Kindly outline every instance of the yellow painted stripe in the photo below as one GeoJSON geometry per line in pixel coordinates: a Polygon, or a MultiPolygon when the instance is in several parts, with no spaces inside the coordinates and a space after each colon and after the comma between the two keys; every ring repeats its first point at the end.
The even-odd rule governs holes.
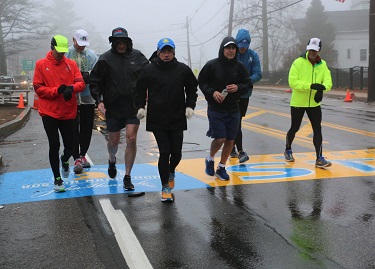
{"type": "MultiPolygon", "coordinates": [[[[285,140],[286,135],[286,131],[284,130],[282,131],[275,129],[263,126],[250,123],[243,121],[242,124],[242,128],[255,132],[272,137],[283,140],[285,140]]],[[[300,136],[297,132],[294,142],[295,143],[302,146],[313,149],[314,147],[312,144],[312,139],[307,137],[300,136]]],[[[195,111],[195,114],[201,116],[206,117],[206,109],[202,109],[204,110],[199,110],[195,111]]],[[[324,141],[323,143],[328,143],[324,141]]],[[[327,150],[329,149],[324,149],[327,150]]]]}
{"type": "MultiPolygon", "coordinates": [[[[351,132],[352,133],[359,134],[364,136],[373,137],[375,138],[375,133],[373,132],[364,131],[362,130],[349,127],[341,125],[326,122],[322,122],[322,125],[325,126],[343,131],[351,132]]],[[[290,118],[290,114],[274,111],[252,106],[250,106],[248,107],[254,110],[260,110],[265,111],[268,113],[274,114],[279,116],[286,117],[290,118]]],[[[305,118],[304,116],[303,121],[309,122],[308,118],[305,118]]]]}
{"type": "Polygon", "coordinates": [[[261,115],[267,113],[267,111],[261,110],[260,110],[256,112],[248,113],[244,116],[246,117],[243,117],[243,120],[245,120],[261,115]]]}
{"type": "MultiPolygon", "coordinates": [[[[372,150],[358,150],[344,151],[326,152],[325,157],[333,162],[332,166],[326,169],[315,168],[315,152],[295,153],[294,156],[296,160],[295,163],[286,163],[280,154],[258,155],[250,156],[250,160],[246,164],[259,164],[267,162],[280,162],[280,164],[274,167],[297,168],[301,168],[311,170],[312,174],[307,176],[303,176],[294,178],[285,178],[272,180],[241,180],[240,173],[235,172],[231,173],[229,172],[231,179],[227,181],[222,181],[212,176],[205,175],[205,161],[204,157],[197,159],[192,159],[182,160],[177,168],[177,171],[193,177],[213,187],[220,186],[250,184],[268,183],[292,181],[323,179],[331,178],[362,177],[375,177],[375,172],[370,173],[357,170],[340,164],[338,161],[343,160],[349,160],[361,158],[366,158],[375,159],[375,149],[372,150]]],[[[227,163],[227,167],[234,165],[238,165],[238,160],[233,158],[227,163]]],[[[366,163],[371,166],[375,167],[375,160],[370,160],[366,163]]],[[[261,173],[248,173],[249,176],[255,176],[261,173]]],[[[219,161],[219,156],[214,160],[216,165],[219,161]]]]}

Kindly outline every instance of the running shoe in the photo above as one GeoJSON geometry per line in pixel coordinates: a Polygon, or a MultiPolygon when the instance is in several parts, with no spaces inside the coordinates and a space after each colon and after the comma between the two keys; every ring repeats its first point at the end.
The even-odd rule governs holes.
{"type": "Polygon", "coordinates": [[[114,162],[109,161],[111,160],[107,161],[109,162],[108,170],[108,174],[110,178],[115,178],[117,174],[116,163],[116,157],[114,162]]]}
{"type": "Polygon", "coordinates": [[[235,147],[233,147],[231,152],[230,155],[231,158],[235,158],[238,157],[238,153],[236,151],[235,147]]]}
{"type": "Polygon", "coordinates": [[[284,152],[285,160],[288,162],[294,162],[295,160],[292,154],[292,150],[285,150],[284,152]]]}
{"type": "Polygon", "coordinates": [[[61,162],[61,173],[63,178],[68,178],[70,173],[69,164],[69,162],[68,161],[64,162],[62,160],[63,155],[62,154],[60,158],[61,162]]]}
{"type": "Polygon", "coordinates": [[[169,177],[169,179],[168,184],[170,189],[173,189],[175,184],[175,172],[170,172],[169,177]]]}
{"type": "Polygon", "coordinates": [[[221,180],[225,181],[230,179],[230,177],[227,173],[225,167],[218,167],[218,169],[217,169],[215,174],[217,178],[218,177],[221,180]]]}
{"type": "Polygon", "coordinates": [[[205,173],[210,176],[214,176],[215,173],[214,168],[214,161],[208,161],[206,158],[205,163],[206,167],[205,169],[205,173]]]}
{"type": "Polygon", "coordinates": [[[329,167],[333,164],[329,161],[325,160],[325,158],[321,156],[317,158],[315,165],[315,167],[322,168],[329,167]]]}
{"type": "Polygon", "coordinates": [[[82,167],[85,168],[91,168],[91,166],[90,161],[89,163],[85,156],[81,156],[80,159],[81,159],[82,167]]]}
{"type": "Polygon", "coordinates": [[[60,178],[62,177],[58,177],[54,179],[54,191],[57,192],[65,192],[65,187],[62,179],[60,178]]]}
{"type": "Polygon", "coordinates": [[[249,157],[247,153],[243,151],[240,151],[238,155],[239,163],[243,163],[249,160],[249,157]]]}
{"type": "Polygon", "coordinates": [[[81,158],[77,158],[75,161],[73,170],[75,174],[79,174],[83,172],[83,166],[81,160],[81,158]]]}
{"type": "Polygon", "coordinates": [[[174,196],[171,192],[171,188],[167,187],[165,187],[162,189],[161,196],[161,201],[164,202],[173,202],[174,200],[174,196]]]}
{"type": "Polygon", "coordinates": [[[131,181],[131,176],[129,175],[125,175],[123,180],[123,184],[124,190],[129,191],[133,191],[135,189],[134,186],[131,181]]]}

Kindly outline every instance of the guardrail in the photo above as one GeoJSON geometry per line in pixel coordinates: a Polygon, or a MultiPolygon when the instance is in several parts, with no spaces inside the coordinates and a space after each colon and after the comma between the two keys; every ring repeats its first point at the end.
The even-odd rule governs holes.
{"type": "Polygon", "coordinates": [[[16,90],[8,89],[0,89],[0,104],[11,103],[13,103],[18,104],[21,93],[25,93],[25,95],[23,95],[24,103],[27,104],[29,100],[29,92],[31,92],[31,90],[27,89],[16,90]]]}

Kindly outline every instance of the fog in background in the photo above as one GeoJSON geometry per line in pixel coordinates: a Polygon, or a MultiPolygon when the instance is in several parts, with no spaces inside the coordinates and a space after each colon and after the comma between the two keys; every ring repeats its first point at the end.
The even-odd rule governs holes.
{"type": "MultiPolygon", "coordinates": [[[[119,26],[124,27],[128,32],[134,43],[134,47],[142,51],[148,59],[156,49],[156,45],[159,39],[166,37],[172,38],[176,45],[176,56],[179,61],[187,63],[188,54],[187,45],[187,17],[188,17],[190,45],[192,64],[193,68],[199,68],[204,65],[207,60],[217,57],[218,52],[221,41],[228,33],[228,26],[230,4],[230,0],[178,0],[174,1],[158,0],[141,0],[136,2],[124,0],[111,0],[103,1],[82,0],[74,2],[74,11],[81,20],[76,22],[77,28],[83,28],[88,31],[91,39],[97,35],[102,36],[103,44],[93,44],[88,48],[95,48],[96,53],[102,53],[110,48],[108,41],[112,29],[119,26]]],[[[339,10],[350,10],[351,0],[347,0],[343,3],[333,0],[321,0],[326,11],[339,10]]],[[[311,0],[304,0],[292,7],[297,9],[296,16],[303,17],[306,10],[310,5],[311,0]]],[[[235,36],[239,28],[246,28],[252,31],[251,26],[245,25],[233,27],[232,36],[235,36]]],[[[269,12],[273,7],[268,7],[269,12]]]]}

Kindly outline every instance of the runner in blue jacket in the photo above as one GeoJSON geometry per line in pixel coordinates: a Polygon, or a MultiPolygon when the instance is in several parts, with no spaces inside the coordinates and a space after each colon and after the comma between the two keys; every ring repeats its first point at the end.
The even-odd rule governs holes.
{"type": "MultiPolygon", "coordinates": [[[[236,43],[239,49],[239,53],[237,55],[237,59],[244,64],[246,68],[250,74],[251,83],[253,84],[257,82],[262,78],[262,74],[260,62],[258,54],[253,50],[249,48],[251,41],[251,39],[249,31],[245,29],[240,29],[236,36],[236,43]]],[[[242,128],[241,130],[242,123],[242,119],[246,114],[249,102],[249,97],[252,95],[252,87],[240,96],[240,102],[239,102],[241,117],[238,130],[237,136],[235,140],[235,145],[234,145],[231,153],[231,157],[238,157],[240,163],[246,162],[249,158],[247,154],[243,149],[242,138],[242,128]],[[236,151],[235,146],[237,146],[238,154],[236,151]]]]}

